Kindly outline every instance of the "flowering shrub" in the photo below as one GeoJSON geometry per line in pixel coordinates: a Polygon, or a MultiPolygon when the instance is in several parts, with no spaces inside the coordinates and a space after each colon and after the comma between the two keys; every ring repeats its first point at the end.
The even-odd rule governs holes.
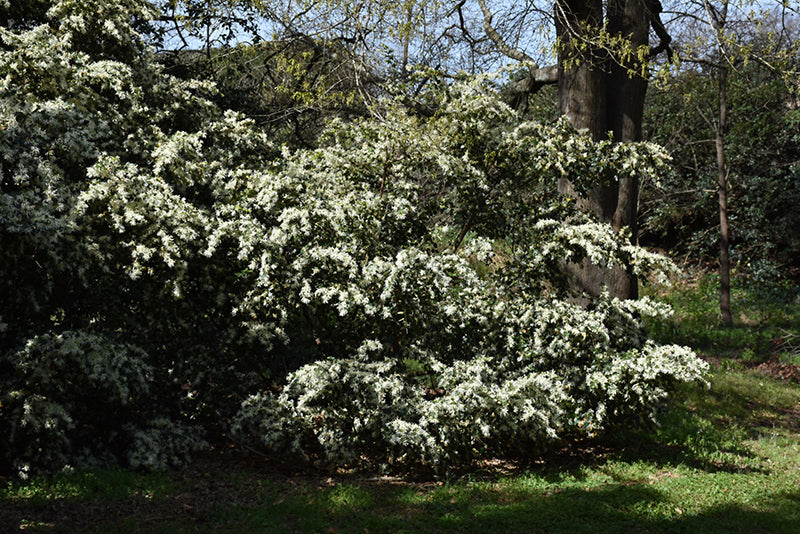
{"type": "Polygon", "coordinates": [[[587,259],[602,266],[628,265],[641,274],[665,267],[664,259],[630,245],[629,240],[580,212],[570,199],[554,195],[556,181],[565,176],[578,190],[633,173],[657,176],[667,156],[654,145],[598,143],[563,122],[551,125],[527,122],[499,100],[488,77],[466,79],[423,95],[438,111],[425,119],[388,100],[379,107],[381,118],[331,122],[314,150],[278,148],[244,116],[218,109],[212,102],[213,85],[167,77],[142,44],[132,24],[150,15],[147,1],[52,1],[49,23],[26,30],[0,29],[0,323],[0,392],[0,426],[10,437],[2,456],[18,468],[116,462],[151,468],[177,463],[182,452],[198,447],[195,425],[218,430],[233,416],[237,435],[260,446],[342,464],[370,461],[393,466],[429,466],[438,469],[519,447],[540,447],[568,433],[599,433],[631,415],[648,415],[675,381],[701,378],[705,365],[686,349],[648,342],[639,317],[664,311],[649,301],[621,302],[603,293],[596,297],[574,294],[562,264],[587,259]],[[280,394],[262,392],[283,385],[280,394]]]}
{"type": "Polygon", "coordinates": [[[0,391],[0,427],[5,437],[0,450],[0,461],[10,462],[22,474],[32,468],[55,468],[113,464],[125,460],[131,466],[158,469],[178,464],[185,453],[204,446],[196,429],[163,418],[147,421],[157,409],[153,403],[156,378],[145,353],[136,347],[118,343],[104,337],[83,332],[67,331],[59,335],[45,334],[31,339],[17,353],[10,353],[2,363],[10,368],[10,378],[0,391]]]}
{"type": "MultiPolygon", "coordinates": [[[[652,307],[607,300],[607,310],[588,312],[582,308],[557,301],[541,301],[532,306],[520,306],[520,314],[498,306],[499,315],[489,316],[474,336],[484,342],[468,342],[469,353],[429,355],[424,361],[425,373],[410,373],[404,362],[390,357],[376,360],[363,352],[356,358],[319,360],[292,373],[280,394],[257,393],[246,400],[232,423],[235,435],[280,453],[292,453],[334,464],[368,463],[393,468],[423,467],[439,470],[460,466],[480,456],[519,450],[539,450],[567,435],[593,436],[635,417],[652,418],[671,386],[678,381],[702,380],[708,366],[687,348],[655,345],[646,340],[637,349],[610,334],[626,327],[618,316],[652,307]]],[[[629,314],[629,333],[638,328],[629,314]]],[[[415,348],[419,356],[422,341],[415,348]]]]}
{"type": "Polygon", "coordinates": [[[164,75],[133,26],[156,14],[149,2],[138,0],[116,2],[62,0],[49,2],[48,19],[30,27],[0,28],[0,277],[0,427],[3,433],[0,467],[87,465],[120,461],[141,467],[165,467],[199,443],[196,420],[216,413],[209,400],[234,383],[248,388],[247,373],[234,373],[250,363],[247,343],[239,341],[237,324],[228,319],[232,306],[224,274],[226,258],[210,259],[201,254],[211,222],[214,191],[224,198],[229,179],[244,179],[246,167],[275,154],[269,142],[244,117],[220,111],[206,98],[215,91],[209,83],[180,80],[164,75]]]}
{"type": "Polygon", "coordinates": [[[268,447],[305,456],[320,454],[325,461],[340,464],[351,464],[366,456],[370,462],[407,466],[456,465],[485,452],[495,450],[517,439],[543,435],[554,435],[561,409],[551,401],[559,396],[560,386],[551,373],[532,374],[505,380],[484,360],[457,363],[444,369],[439,384],[441,393],[408,380],[407,374],[386,362],[364,362],[356,359],[320,361],[303,367],[291,376],[283,392],[279,396],[255,395],[245,401],[233,424],[233,431],[242,436],[252,436],[268,447]]]}
{"type": "Polygon", "coordinates": [[[395,108],[384,121],[332,125],[326,137],[330,146],[288,155],[269,181],[251,182],[245,197],[257,198],[251,209],[262,216],[247,221],[260,229],[232,232],[246,250],[255,283],[239,308],[256,318],[259,308],[281,319],[268,325],[262,319],[254,324],[268,341],[291,343],[284,326],[303,320],[316,340],[317,360],[290,374],[280,394],[255,394],[245,401],[233,424],[238,436],[274,450],[287,451],[337,464],[368,462],[394,466],[426,466],[443,469],[515,447],[543,447],[567,434],[595,435],[633,416],[650,416],[673,382],[701,379],[706,365],[685,347],[655,346],[643,333],[641,317],[670,311],[648,300],[620,301],[603,293],[579,305],[563,270],[563,262],[589,260],[602,266],[629,265],[641,275],[670,267],[664,259],[633,246],[621,235],[579,213],[569,202],[542,202],[560,175],[583,177],[592,167],[613,176],[635,171],[656,173],[663,156],[656,146],[595,144],[563,123],[549,127],[522,122],[478,81],[452,87],[438,116],[424,122],[395,108]]]}

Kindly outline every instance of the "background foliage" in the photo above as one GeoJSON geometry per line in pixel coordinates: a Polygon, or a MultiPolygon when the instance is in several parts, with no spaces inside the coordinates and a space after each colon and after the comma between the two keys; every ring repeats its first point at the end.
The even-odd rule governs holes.
{"type": "Polygon", "coordinates": [[[800,137],[797,100],[797,19],[774,13],[763,13],[759,19],[738,19],[731,13],[721,50],[712,51],[702,47],[711,37],[696,25],[688,24],[678,50],[685,62],[668,84],[650,90],[645,125],[645,137],[664,146],[674,158],[673,171],[643,187],[642,212],[646,240],[687,256],[695,263],[714,256],[718,245],[715,134],[719,118],[719,66],[724,65],[729,71],[725,88],[727,95],[727,127],[724,132],[727,167],[732,258],[741,271],[761,276],[770,271],[784,275],[798,264],[798,241],[794,230],[798,223],[796,205],[800,188],[800,153],[797,148],[800,137]]]}

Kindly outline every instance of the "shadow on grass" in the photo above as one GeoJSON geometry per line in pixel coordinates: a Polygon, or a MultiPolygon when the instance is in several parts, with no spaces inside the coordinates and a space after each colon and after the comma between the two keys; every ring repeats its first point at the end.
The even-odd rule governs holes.
{"type": "MultiPolygon", "coordinates": [[[[579,533],[685,532],[722,533],[797,532],[800,527],[797,493],[774,495],[756,511],[734,504],[719,504],[695,513],[684,511],[684,503],[669,502],[660,491],[641,485],[614,485],[590,490],[578,489],[526,493],[515,492],[513,496],[495,494],[448,497],[442,494],[427,500],[409,500],[407,490],[395,490],[370,503],[352,506],[334,506],[325,498],[309,502],[301,499],[293,504],[284,502],[249,509],[239,508],[220,510],[207,520],[190,525],[173,524],[170,528],[182,532],[228,531],[289,533],[295,532],[346,533],[384,532],[389,533],[417,532],[442,533],[579,533]]],[[[135,532],[142,524],[128,523],[135,532]]]]}
{"type": "Polygon", "coordinates": [[[470,533],[630,533],[639,532],[768,533],[800,532],[800,491],[766,493],[756,502],[744,504],[717,486],[704,489],[702,480],[678,476],[667,481],[624,481],[585,485],[577,481],[542,486],[542,479],[533,479],[529,487],[524,480],[495,484],[424,485],[401,483],[333,483],[326,487],[324,481],[264,480],[247,488],[199,488],[192,497],[179,491],[158,501],[116,501],[87,503],[65,498],[11,511],[0,502],[0,532],[149,532],[358,533],[447,532],[470,533]],[[684,500],[687,489],[675,492],[671,484],[697,484],[697,494],[684,500]]]}
{"type": "Polygon", "coordinates": [[[549,533],[644,532],[796,532],[800,527],[797,515],[798,494],[776,496],[770,504],[773,509],[768,512],[749,510],[736,505],[718,505],[693,514],[682,510],[683,504],[670,502],[664,499],[661,493],[646,486],[626,486],[622,485],[590,491],[573,489],[500,506],[486,505],[435,517],[430,531],[487,532],[545,532],[549,533]]]}
{"type": "Polygon", "coordinates": [[[238,451],[219,451],[184,470],[167,475],[147,475],[118,471],[77,474],[23,487],[0,500],[0,532],[132,532],[377,533],[423,532],[495,533],[732,532],[800,532],[800,490],[795,490],[798,475],[786,472],[800,461],[796,447],[799,394],[795,388],[750,372],[719,371],[711,391],[698,386],[685,386],[657,429],[616,434],[616,441],[574,444],[535,460],[491,464],[454,483],[402,482],[395,479],[359,480],[359,475],[333,477],[238,451]],[[793,445],[783,453],[762,459],[753,452],[772,454],[743,444],[765,428],[779,429],[793,445]]]}
{"type": "Polygon", "coordinates": [[[472,515],[455,521],[444,519],[449,527],[452,523],[459,532],[497,531],[502,532],[568,532],[573,533],[616,532],[797,532],[800,527],[797,514],[798,494],[776,496],[768,505],[774,509],[767,512],[749,510],[737,505],[727,504],[711,507],[697,513],[688,513],[681,509],[684,504],[665,501],[660,492],[641,486],[618,486],[594,491],[570,490],[547,497],[541,497],[495,509],[475,510],[472,515]]]}

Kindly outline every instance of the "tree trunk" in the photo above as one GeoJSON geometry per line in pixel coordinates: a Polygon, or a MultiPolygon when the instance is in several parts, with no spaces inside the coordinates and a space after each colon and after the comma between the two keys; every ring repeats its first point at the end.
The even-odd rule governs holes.
{"type": "Polygon", "coordinates": [[[594,30],[602,27],[603,15],[602,0],[557,0],[555,17],[557,37],[560,43],[558,62],[558,96],[560,112],[566,116],[575,127],[588,129],[595,139],[603,139],[608,129],[606,118],[606,91],[607,77],[604,71],[604,66],[598,64],[598,59],[590,48],[589,52],[580,50],[580,41],[584,38],[590,39],[594,30]]]}
{"type": "Polygon", "coordinates": [[[728,68],[724,64],[719,67],[718,93],[719,101],[719,119],[715,134],[718,174],[720,233],[720,308],[722,323],[730,327],[733,323],[730,307],[730,273],[728,208],[727,195],[728,191],[727,170],[724,141],[727,117],[727,82],[728,68]]]}
{"type": "MultiPolygon", "coordinates": [[[[609,93],[608,120],[613,132],[614,139],[619,142],[640,142],[642,137],[642,126],[645,98],[648,80],[640,75],[643,67],[637,58],[623,63],[612,61],[610,78],[609,93]]],[[[613,0],[608,3],[608,25],[611,35],[620,34],[629,36],[631,48],[635,51],[641,48],[649,46],[649,32],[651,16],[643,0],[613,0]]],[[[639,177],[635,175],[619,179],[616,204],[611,223],[616,232],[626,227],[630,229],[632,245],[638,243],[638,219],[639,177]]],[[[617,276],[617,297],[633,299],[638,298],[638,280],[629,265],[624,274],[617,276]]]]}
{"type": "MultiPolygon", "coordinates": [[[[591,37],[592,30],[601,26],[603,18],[603,5],[601,0],[557,0],[556,5],[556,31],[560,43],[558,87],[559,109],[575,127],[587,129],[596,140],[605,139],[610,131],[617,142],[633,142],[641,140],[641,129],[647,80],[636,74],[642,69],[636,58],[624,65],[601,49],[580,50],[576,43],[583,37],[591,37]]],[[[636,242],[639,183],[638,177],[630,177],[617,183],[595,187],[581,203],[602,221],[611,224],[617,232],[625,226],[631,229],[632,242],[636,242]]],[[[607,286],[612,296],[627,299],[638,298],[638,281],[630,268],[604,269],[585,263],[571,270],[576,279],[577,287],[593,295],[598,294],[602,286],[607,286]]],[[[607,9],[608,30],[612,35],[620,34],[630,37],[632,50],[648,45],[650,17],[642,0],[610,0],[607,9]]],[[[572,185],[566,180],[560,180],[559,191],[563,194],[573,194],[572,185]]]]}
{"type": "Polygon", "coordinates": [[[727,83],[729,68],[726,50],[724,30],[727,20],[729,1],[724,0],[717,6],[704,2],[708,23],[714,30],[719,58],[719,62],[716,66],[718,77],[718,95],[719,112],[718,119],[715,129],[715,139],[718,175],[718,187],[720,230],[720,311],[722,323],[730,327],[733,323],[730,307],[730,270],[728,204],[728,171],[725,152],[725,137],[727,126],[727,83]]]}

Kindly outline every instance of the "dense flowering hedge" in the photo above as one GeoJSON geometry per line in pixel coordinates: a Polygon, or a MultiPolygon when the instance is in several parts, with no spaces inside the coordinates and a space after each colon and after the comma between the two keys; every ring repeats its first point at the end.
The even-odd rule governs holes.
{"type": "Polygon", "coordinates": [[[706,366],[684,347],[654,345],[644,334],[640,317],[669,312],[655,303],[574,294],[562,265],[587,259],[602,266],[629,265],[642,275],[670,266],[576,209],[572,200],[554,194],[557,179],[567,176],[578,189],[633,173],[657,175],[666,157],[656,145],[597,143],[566,125],[525,122],[498,99],[490,77],[469,78],[424,96],[438,103],[434,117],[422,118],[387,100],[370,120],[331,122],[316,149],[290,151],[276,146],[245,117],[218,109],[208,98],[214,87],[165,75],[133,31],[134,22],[152,15],[145,1],[53,3],[50,22],[27,30],[0,30],[0,172],[0,290],[0,400],[1,462],[18,470],[120,462],[152,469],[177,463],[184,453],[202,446],[200,430],[220,430],[231,417],[235,436],[258,446],[340,464],[366,462],[394,467],[429,466],[439,470],[484,455],[544,446],[566,434],[593,435],[632,417],[650,416],[674,382],[700,379],[706,366]],[[96,406],[100,398],[113,408],[113,417],[96,406]]]}

